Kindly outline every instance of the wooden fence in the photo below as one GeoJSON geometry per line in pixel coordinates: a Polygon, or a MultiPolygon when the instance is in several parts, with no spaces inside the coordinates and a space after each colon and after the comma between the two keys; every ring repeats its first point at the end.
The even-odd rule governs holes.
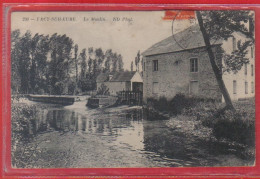
{"type": "Polygon", "coordinates": [[[140,91],[120,91],[118,94],[119,99],[122,105],[123,104],[127,104],[142,105],[143,97],[143,93],[140,91]]]}

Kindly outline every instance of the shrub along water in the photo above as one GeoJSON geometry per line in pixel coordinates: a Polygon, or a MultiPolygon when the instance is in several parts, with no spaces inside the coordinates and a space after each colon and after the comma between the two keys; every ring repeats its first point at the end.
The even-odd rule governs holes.
{"type": "Polygon", "coordinates": [[[165,97],[160,97],[159,100],[154,99],[152,98],[148,98],[147,103],[148,107],[151,107],[155,109],[156,110],[163,112],[168,112],[173,115],[181,114],[185,111],[189,110],[191,108],[195,107],[197,104],[202,103],[208,102],[212,102],[215,100],[209,99],[200,98],[192,97],[187,97],[183,94],[177,94],[175,97],[168,101],[165,97]]]}
{"type": "Polygon", "coordinates": [[[39,125],[36,130],[37,109],[43,109],[47,108],[51,106],[50,104],[47,105],[43,104],[41,105],[37,104],[37,106],[24,103],[18,103],[12,103],[11,112],[12,117],[11,121],[12,137],[11,142],[12,140],[11,158],[13,167],[23,168],[26,167],[31,167],[30,164],[34,161],[38,160],[38,156],[41,155],[41,151],[38,149],[38,145],[43,141],[35,141],[35,137],[37,132],[45,131],[46,126],[39,125]]]}
{"type": "Polygon", "coordinates": [[[15,167],[25,167],[30,159],[32,158],[30,150],[31,151],[35,151],[36,149],[28,145],[33,138],[34,134],[32,130],[32,125],[34,125],[35,115],[35,106],[30,106],[23,104],[24,105],[19,105],[13,104],[12,107],[12,165],[15,167]]]}
{"type": "Polygon", "coordinates": [[[226,110],[216,118],[214,123],[213,124],[213,132],[214,136],[218,139],[222,139],[224,138],[244,144],[251,145],[253,145],[255,140],[255,127],[254,120],[251,120],[247,118],[248,115],[239,111],[236,111],[226,110]]]}
{"type": "Polygon", "coordinates": [[[165,97],[162,97],[157,100],[150,98],[147,103],[148,108],[151,108],[160,112],[167,113],[171,115],[176,115],[180,114],[185,115],[194,116],[194,120],[200,120],[202,125],[206,127],[212,128],[213,134],[217,139],[222,140],[222,139],[240,143],[245,145],[254,146],[255,142],[255,106],[254,99],[251,99],[243,101],[234,102],[234,106],[236,109],[236,111],[228,110],[224,109],[224,104],[215,101],[211,99],[204,99],[191,97],[187,97],[182,94],[177,94],[173,99],[168,101],[165,97]]]}

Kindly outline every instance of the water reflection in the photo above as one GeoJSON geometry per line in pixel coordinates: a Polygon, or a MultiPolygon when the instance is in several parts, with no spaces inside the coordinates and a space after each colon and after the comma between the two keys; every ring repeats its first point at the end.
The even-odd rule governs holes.
{"type": "Polygon", "coordinates": [[[239,150],[236,148],[214,142],[215,141],[204,141],[177,131],[167,126],[167,120],[155,120],[149,121],[143,119],[143,113],[141,109],[133,109],[116,112],[116,111],[96,109],[94,110],[85,109],[79,112],[75,110],[62,108],[48,109],[43,109],[37,112],[37,120],[32,123],[32,132],[35,133],[47,132],[50,130],[54,130],[62,132],[78,132],[84,135],[97,135],[109,142],[118,147],[125,147],[131,150],[138,151],[142,155],[151,160],[159,163],[158,167],[163,166],[214,166],[219,160],[218,155],[228,154],[239,150]]]}
{"type": "Polygon", "coordinates": [[[118,144],[128,142],[129,145],[136,149],[143,149],[143,133],[142,114],[142,110],[134,110],[117,113],[108,112],[102,111],[97,111],[94,113],[87,113],[84,115],[80,113],[76,112],[72,110],[67,110],[63,108],[59,109],[53,109],[45,110],[38,111],[36,123],[33,127],[34,132],[42,132],[47,131],[53,129],[57,131],[67,132],[71,131],[75,132],[78,131],[84,134],[92,133],[103,136],[109,136],[113,137],[118,144]]]}

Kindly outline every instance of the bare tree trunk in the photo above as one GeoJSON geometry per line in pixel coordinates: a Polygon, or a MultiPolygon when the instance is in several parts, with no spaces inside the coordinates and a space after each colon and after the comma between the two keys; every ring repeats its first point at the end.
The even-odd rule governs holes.
{"type": "Polygon", "coordinates": [[[222,77],[222,73],[220,69],[218,67],[215,61],[215,57],[213,52],[211,46],[210,42],[209,37],[203,25],[203,22],[201,14],[199,11],[196,11],[196,13],[197,17],[201,32],[202,32],[203,37],[206,47],[209,57],[212,68],[214,72],[215,76],[217,80],[218,85],[225,100],[226,106],[226,108],[233,110],[235,110],[235,108],[234,108],[229,94],[227,90],[224,82],[222,77]]]}
{"type": "Polygon", "coordinates": [[[76,94],[78,90],[78,62],[77,57],[75,57],[75,61],[76,75],[76,83],[75,87],[74,94],[76,94]]]}

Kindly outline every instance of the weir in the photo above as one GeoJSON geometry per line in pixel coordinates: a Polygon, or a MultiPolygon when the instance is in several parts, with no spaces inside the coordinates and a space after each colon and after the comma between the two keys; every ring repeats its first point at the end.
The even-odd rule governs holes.
{"type": "Polygon", "coordinates": [[[74,103],[75,99],[75,97],[69,96],[61,96],[45,95],[28,95],[28,99],[32,101],[48,103],[56,104],[67,105],[72,105],[74,103]]]}

